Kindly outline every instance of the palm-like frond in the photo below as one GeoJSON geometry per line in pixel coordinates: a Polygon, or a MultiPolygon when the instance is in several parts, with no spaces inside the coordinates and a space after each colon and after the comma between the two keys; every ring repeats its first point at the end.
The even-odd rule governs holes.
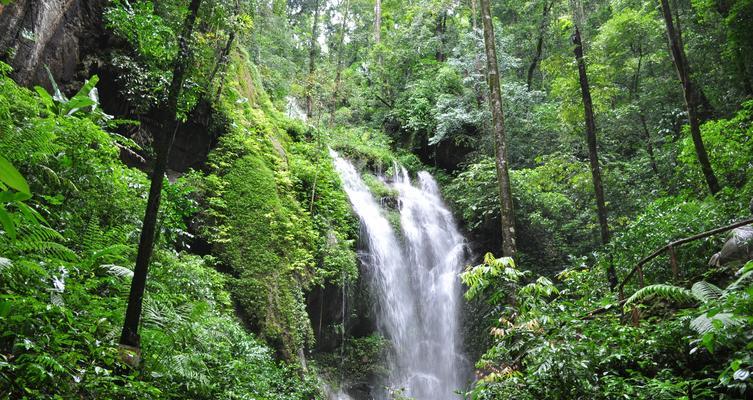
{"type": "Polygon", "coordinates": [[[723,291],[718,287],[708,282],[704,281],[699,281],[694,284],[691,289],[692,294],[698,299],[704,303],[721,298],[723,295],[723,291]]]}
{"type": "Polygon", "coordinates": [[[152,300],[149,298],[145,298],[143,303],[142,318],[144,325],[149,325],[163,329],[167,326],[170,321],[169,315],[170,311],[166,308],[162,306],[157,302],[152,300]]]}
{"type": "Polygon", "coordinates": [[[5,269],[10,268],[13,264],[11,260],[7,258],[1,257],[0,258],[0,272],[4,271],[5,269]]]}
{"type": "Polygon", "coordinates": [[[133,271],[125,267],[113,264],[104,264],[99,267],[110,275],[118,277],[129,278],[133,278],[133,271]]]}
{"type": "Polygon", "coordinates": [[[626,309],[630,306],[644,301],[653,298],[670,301],[678,303],[693,303],[699,300],[691,291],[678,286],[663,284],[656,284],[654,285],[646,286],[635,293],[627,300],[624,306],[626,309]]]}
{"type": "Polygon", "coordinates": [[[753,282],[753,262],[748,262],[745,266],[741,268],[739,272],[737,272],[741,274],[739,278],[729,285],[727,287],[723,292],[727,293],[738,290],[744,289],[749,283],[753,282]]]}
{"type": "Polygon", "coordinates": [[[736,326],[742,324],[739,320],[735,318],[733,314],[729,313],[719,313],[710,317],[705,313],[691,320],[690,327],[700,334],[704,334],[714,330],[716,324],[721,328],[726,328],[736,326]]]}

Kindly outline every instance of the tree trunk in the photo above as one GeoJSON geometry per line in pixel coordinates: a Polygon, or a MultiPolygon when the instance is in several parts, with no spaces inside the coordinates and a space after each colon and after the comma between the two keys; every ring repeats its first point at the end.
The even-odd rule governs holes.
{"type": "Polygon", "coordinates": [[[679,31],[675,30],[672,13],[667,0],[660,0],[663,15],[667,31],[667,35],[672,58],[677,71],[678,77],[681,82],[687,110],[692,139],[700,166],[710,192],[715,195],[721,188],[711,166],[702,138],[700,130],[699,107],[704,102],[696,89],[692,81],[689,66],[682,43],[682,41],[679,31]]]}
{"type": "Polygon", "coordinates": [[[309,71],[307,83],[306,98],[306,114],[308,119],[311,119],[313,115],[313,92],[314,74],[316,70],[316,59],[318,51],[318,24],[320,8],[320,1],[316,0],[312,28],[309,51],[309,71]]]}
{"type": "Polygon", "coordinates": [[[330,125],[334,125],[334,118],[335,112],[339,103],[339,93],[341,85],[341,78],[343,62],[343,56],[346,25],[350,10],[350,0],[345,0],[340,4],[344,4],[344,8],[343,17],[340,28],[340,35],[338,43],[338,47],[336,53],[337,60],[336,61],[336,73],[332,98],[332,106],[330,114],[330,125]]]}
{"type": "Polygon", "coordinates": [[[480,0],[483,25],[485,48],[487,63],[487,76],[490,89],[490,105],[492,116],[495,141],[496,167],[500,193],[500,210],[502,233],[502,252],[504,256],[514,257],[516,252],[516,238],[514,212],[510,180],[508,171],[506,142],[499,73],[496,52],[496,48],[489,0],[480,0]]]}
{"type": "Polygon", "coordinates": [[[643,52],[640,43],[637,48],[633,52],[637,51],[638,57],[638,61],[635,74],[633,80],[633,84],[631,90],[631,100],[636,103],[638,117],[643,130],[646,149],[649,156],[650,166],[657,178],[664,187],[668,188],[667,183],[659,171],[655,157],[651,135],[648,127],[642,105],[640,103],[640,81],[642,69],[643,52]]]}
{"type": "Polygon", "coordinates": [[[374,40],[376,45],[379,45],[381,42],[381,20],[382,16],[381,5],[381,0],[375,0],[374,16],[375,20],[374,25],[374,40]]]}
{"type": "MultiPolygon", "coordinates": [[[[208,83],[211,85],[217,73],[225,70],[229,59],[230,52],[234,43],[237,31],[233,30],[229,34],[226,44],[222,51],[218,60],[209,76],[208,83]]],[[[218,87],[215,97],[215,102],[218,100],[221,94],[225,78],[223,75],[218,87]]],[[[238,0],[236,0],[234,12],[236,16],[240,13],[240,4],[238,0]]]]}
{"type": "MultiPolygon", "coordinates": [[[[594,187],[599,225],[602,244],[608,244],[610,237],[607,215],[597,149],[597,134],[592,102],[588,80],[587,73],[579,27],[576,25],[573,40],[575,46],[574,51],[579,73],[579,80],[581,89],[586,127],[586,133],[590,167],[594,187]]],[[[611,287],[615,287],[617,283],[616,273],[613,265],[609,264],[608,275],[611,287]]]]}
{"type": "Polygon", "coordinates": [[[527,90],[531,91],[532,82],[534,73],[541,59],[542,54],[544,37],[548,24],[548,14],[554,2],[545,1],[542,15],[542,19],[539,26],[539,35],[537,41],[536,49],[531,63],[528,70],[527,77],[527,90]]]}
{"type": "Polygon", "coordinates": [[[646,143],[646,149],[649,156],[650,164],[652,170],[663,185],[667,187],[666,183],[658,168],[658,166],[655,157],[652,141],[651,135],[646,122],[645,116],[642,110],[639,113],[639,118],[643,129],[644,135],[644,139],[646,143]]]}
{"type": "Polygon", "coordinates": [[[443,9],[440,13],[437,19],[437,23],[435,31],[435,34],[439,40],[439,45],[435,57],[437,61],[442,62],[446,61],[446,56],[444,51],[445,39],[446,26],[447,16],[447,11],[443,9]]]}
{"type": "Polygon", "coordinates": [[[202,0],[191,0],[188,13],[180,37],[180,48],[179,53],[174,61],[173,74],[166,105],[162,109],[158,114],[159,119],[163,125],[162,131],[156,134],[154,144],[156,152],[155,166],[152,172],[150,189],[138,249],[135,267],[130,290],[124,325],[119,343],[127,349],[137,351],[136,356],[129,359],[134,367],[138,364],[138,354],[140,347],[140,338],[138,334],[138,330],[148,269],[154,243],[157,218],[160,202],[160,197],[170,149],[177,129],[178,123],[176,118],[178,101],[188,67],[187,63],[191,55],[191,50],[189,45],[198,11],[202,0]]]}
{"type": "Polygon", "coordinates": [[[472,30],[475,32],[477,28],[477,0],[470,0],[471,14],[472,30]]]}

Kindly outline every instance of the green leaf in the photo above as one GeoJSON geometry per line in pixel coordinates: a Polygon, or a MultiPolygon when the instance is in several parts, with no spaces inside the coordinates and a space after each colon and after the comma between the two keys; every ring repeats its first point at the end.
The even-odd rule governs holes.
{"type": "Polygon", "coordinates": [[[98,83],[99,79],[97,75],[93,75],[91,78],[86,81],[73,98],[74,99],[78,97],[90,98],[90,94],[93,89],[96,85],[98,83]]]}
{"type": "Polygon", "coordinates": [[[67,97],[62,93],[57,84],[48,66],[46,64],[45,66],[51,85],[53,89],[53,99],[59,102],[64,103],[68,101],[67,97]]]}
{"type": "Polygon", "coordinates": [[[38,86],[35,86],[34,89],[39,95],[42,102],[45,106],[50,111],[54,110],[55,104],[53,97],[42,87],[38,86]]]}
{"type": "Polygon", "coordinates": [[[10,215],[4,207],[0,204],[0,223],[3,227],[4,230],[9,237],[14,240],[16,237],[16,232],[15,225],[10,215]]]}
{"type": "Polygon", "coordinates": [[[6,191],[0,192],[0,203],[5,203],[22,201],[27,199],[30,197],[24,193],[10,191],[6,191]]]}
{"type": "Polygon", "coordinates": [[[691,289],[694,296],[705,303],[722,297],[723,293],[721,289],[714,285],[705,281],[699,281],[694,284],[691,289]]]}
{"type": "Polygon", "coordinates": [[[44,217],[37,211],[25,203],[20,202],[15,204],[18,209],[24,216],[28,221],[32,222],[41,223],[47,225],[49,224],[44,217]]]}
{"type": "Polygon", "coordinates": [[[11,307],[11,303],[7,301],[4,301],[0,302],[0,317],[6,317],[10,312],[11,307]]]}
{"type": "Polygon", "coordinates": [[[77,95],[65,104],[63,110],[63,114],[67,115],[71,115],[83,108],[91,106],[98,104],[89,97],[77,95]]]}
{"type": "Polygon", "coordinates": [[[627,300],[624,306],[624,310],[629,310],[630,306],[647,300],[653,298],[679,303],[692,303],[699,300],[691,291],[677,286],[662,284],[656,284],[654,285],[646,286],[635,293],[627,300]]]}
{"type": "Polygon", "coordinates": [[[31,192],[27,182],[14,166],[6,159],[0,155],[0,181],[1,181],[10,187],[20,192],[25,194],[29,197],[31,197],[31,192]]]}

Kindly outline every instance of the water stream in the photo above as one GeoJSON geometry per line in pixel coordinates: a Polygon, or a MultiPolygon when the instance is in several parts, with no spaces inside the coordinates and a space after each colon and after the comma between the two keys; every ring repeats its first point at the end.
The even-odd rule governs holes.
{"type": "MultiPolygon", "coordinates": [[[[400,235],[396,233],[381,207],[350,162],[331,150],[335,165],[354,210],[360,219],[362,236],[368,251],[365,261],[366,273],[376,300],[377,328],[392,344],[387,360],[390,375],[380,385],[418,400],[446,400],[459,398],[454,392],[462,388],[469,368],[460,350],[461,339],[459,326],[460,286],[457,276],[465,258],[465,240],[459,232],[451,214],[442,201],[437,184],[429,173],[420,171],[414,184],[404,168],[396,165],[394,176],[384,181],[399,193],[400,235]]],[[[376,397],[387,398],[388,393],[378,393],[376,397]]]]}

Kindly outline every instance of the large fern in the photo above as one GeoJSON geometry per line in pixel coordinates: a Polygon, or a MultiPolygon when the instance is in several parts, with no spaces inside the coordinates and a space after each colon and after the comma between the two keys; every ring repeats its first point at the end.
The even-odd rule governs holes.
{"type": "Polygon", "coordinates": [[[692,294],[699,300],[704,303],[721,298],[724,294],[722,290],[718,287],[712,284],[705,281],[699,281],[694,284],[691,289],[692,294]]]}
{"type": "Polygon", "coordinates": [[[625,303],[624,308],[626,309],[635,304],[643,302],[650,299],[659,299],[679,303],[694,303],[699,301],[692,291],[678,286],[663,284],[657,284],[653,285],[647,286],[634,293],[625,303]]]}
{"type": "Polygon", "coordinates": [[[710,316],[706,313],[700,315],[691,321],[690,327],[698,333],[703,334],[707,333],[715,329],[715,325],[717,325],[721,328],[727,328],[740,325],[742,322],[730,313],[718,313],[712,316],[710,316]]]}
{"type": "Polygon", "coordinates": [[[733,282],[724,290],[725,294],[734,291],[744,289],[747,285],[753,281],[753,261],[749,262],[738,271],[739,277],[733,282]]]}
{"type": "Polygon", "coordinates": [[[13,244],[14,249],[23,253],[40,256],[48,256],[67,261],[76,261],[78,257],[75,252],[59,242],[63,240],[62,236],[55,230],[41,224],[26,224],[19,229],[19,234],[16,240],[13,244]]]}

